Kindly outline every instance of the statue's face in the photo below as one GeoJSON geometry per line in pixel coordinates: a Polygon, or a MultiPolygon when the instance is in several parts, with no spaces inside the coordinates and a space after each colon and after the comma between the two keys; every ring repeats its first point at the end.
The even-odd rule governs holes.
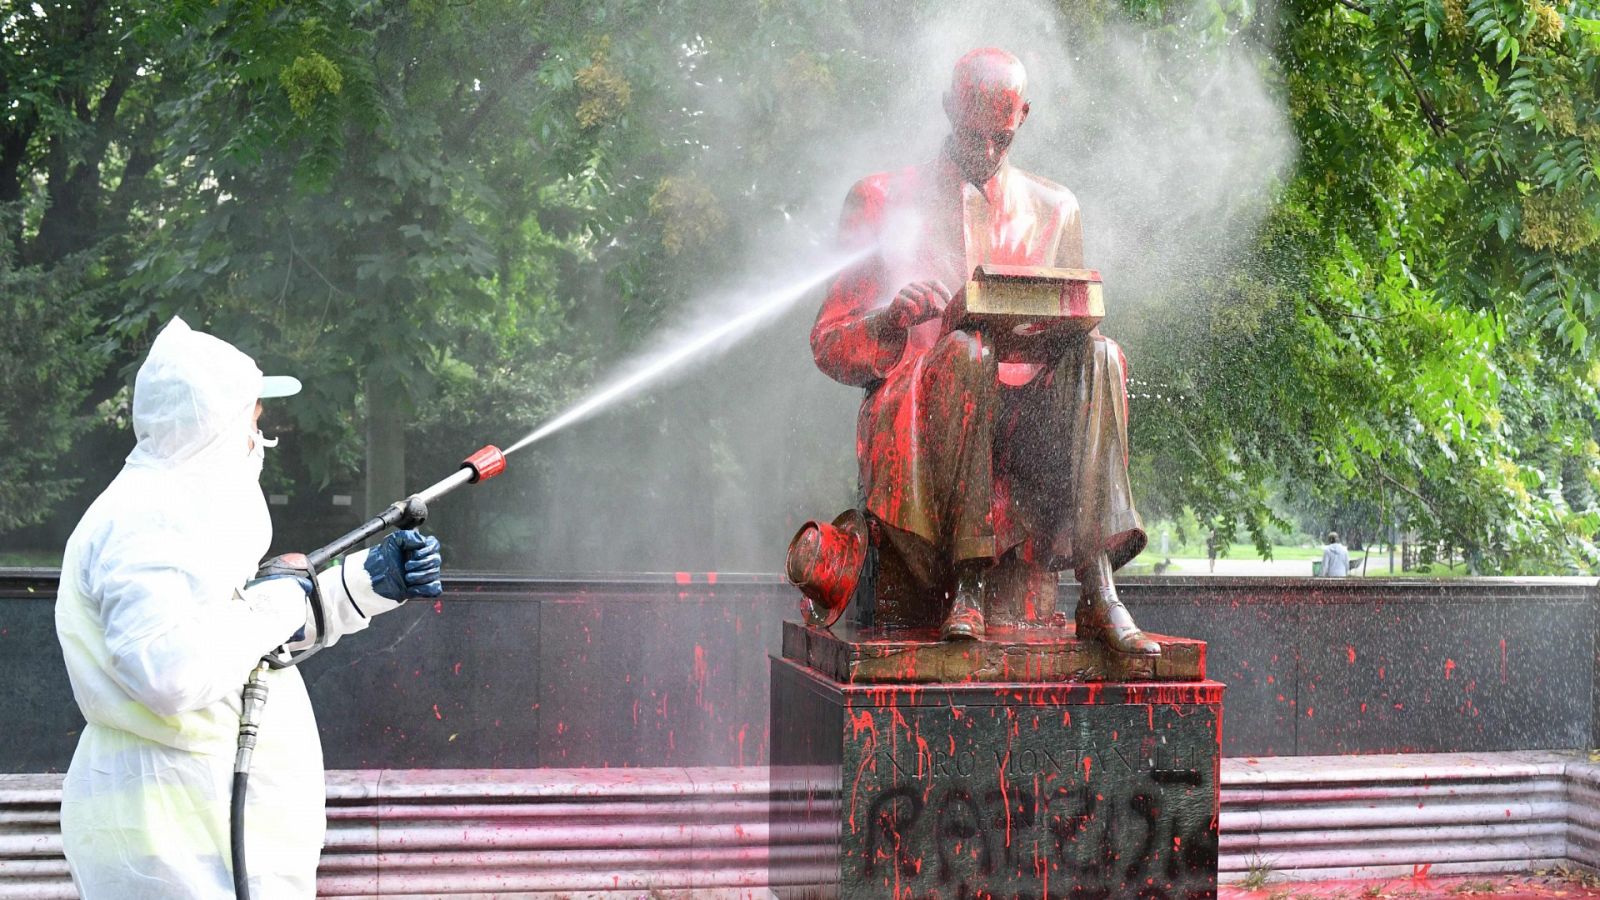
{"type": "Polygon", "coordinates": [[[957,82],[946,98],[946,111],[950,120],[952,156],[968,181],[980,185],[991,179],[1004,161],[1017,131],[1027,116],[1030,107],[1023,97],[1023,85],[1015,83],[962,83],[959,72],[957,82]]]}

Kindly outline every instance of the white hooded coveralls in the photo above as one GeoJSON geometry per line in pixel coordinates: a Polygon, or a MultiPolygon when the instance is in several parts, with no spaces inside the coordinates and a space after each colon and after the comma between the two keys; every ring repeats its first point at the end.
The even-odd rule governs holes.
{"type": "MultiPolygon", "coordinates": [[[[77,703],[87,721],[64,783],[61,830],[74,882],[85,900],[233,898],[228,806],[243,684],[260,658],[307,624],[306,595],[294,579],[278,579],[244,590],[271,542],[271,521],[259,484],[261,456],[248,448],[263,375],[249,357],[219,339],[192,330],[175,318],[158,336],[136,378],[132,414],[137,443],[120,473],[89,509],[67,542],[56,609],[57,630],[77,703]]],[[[293,668],[268,672],[269,693],[252,766],[246,810],[246,854],[254,900],[312,897],[325,828],[322,754],[314,716],[300,674],[293,668]]],[[[367,618],[336,607],[329,630],[335,636],[365,627],[367,618]]],[[[326,591],[341,581],[337,567],[318,579],[326,591]]],[[[363,553],[346,559],[359,577],[363,553]]],[[[373,614],[375,595],[360,601],[373,614]]],[[[325,596],[350,599],[342,588],[325,596]]]]}

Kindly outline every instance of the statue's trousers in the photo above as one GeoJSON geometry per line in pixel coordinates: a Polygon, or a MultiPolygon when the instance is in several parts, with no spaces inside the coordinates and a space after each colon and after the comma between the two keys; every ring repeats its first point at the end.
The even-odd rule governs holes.
{"type": "Polygon", "coordinates": [[[858,454],[867,509],[888,525],[922,538],[953,562],[997,558],[1014,548],[1025,560],[1057,570],[1079,565],[1104,550],[1117,568],[1143,550],[1146,540],[1132,497],[1127,474],[1126,363],[1116,343],[1098,334],[1087,335],[1025,384],[1013,387],[1000,382],[997,359],[981,333],[955,330],[910,364],[896,367],[864,403],[858,423],[858,454]]]}

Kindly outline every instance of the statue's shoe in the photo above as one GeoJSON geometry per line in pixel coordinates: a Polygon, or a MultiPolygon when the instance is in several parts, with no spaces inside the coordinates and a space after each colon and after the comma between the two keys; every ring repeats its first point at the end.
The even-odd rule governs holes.
{"type": "Polygon", "coordinates": [[[1081,592],[1075,615],[1078,638],[1083,640],[1096,639],[1115,652],[1142,657],[1160,657],[1160,645],[1146,636],[1135,623],[1113,587],[1105,586],[1094,589],[1085,589],[1081,592]]]}
{"type": "Polygon", "coordinates": [[[951,608],[941,628],[941,637],[945,640],[974,640],[984,637],[985,625],[982,607],[983,587],[981,571],[963,572],[958,578],[951,608]]]}
{"type": "Polygon", "coordinates": [[[968,607],[953,608],[941,627],[941,637],[945,640],[974,640],[982,638],[985,632],[984,616],[979,609],[968,607]]]}

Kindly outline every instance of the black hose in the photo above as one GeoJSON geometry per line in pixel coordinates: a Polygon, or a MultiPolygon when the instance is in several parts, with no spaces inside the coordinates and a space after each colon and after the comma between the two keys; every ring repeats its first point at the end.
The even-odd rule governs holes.
{"type": "Polygon", "coordinates": [[[233,776],[230,818],[231,848],[235,896],[240,900],[249,900],[250,896],[244,842],[244,827],[245,807],[249,775],[248,771],[236,771],[233,776]]]}
{"type": "Polygon", "coordinates": [[[264,659],[252,672],[242,691],[241,704],[241,721],[234,770],[230,811],[230,847],[236,900],[250,900],[245,849],[244,825],[247,790],[251,761],[268,692],[264,677],[269,667],[264,659]]]}

